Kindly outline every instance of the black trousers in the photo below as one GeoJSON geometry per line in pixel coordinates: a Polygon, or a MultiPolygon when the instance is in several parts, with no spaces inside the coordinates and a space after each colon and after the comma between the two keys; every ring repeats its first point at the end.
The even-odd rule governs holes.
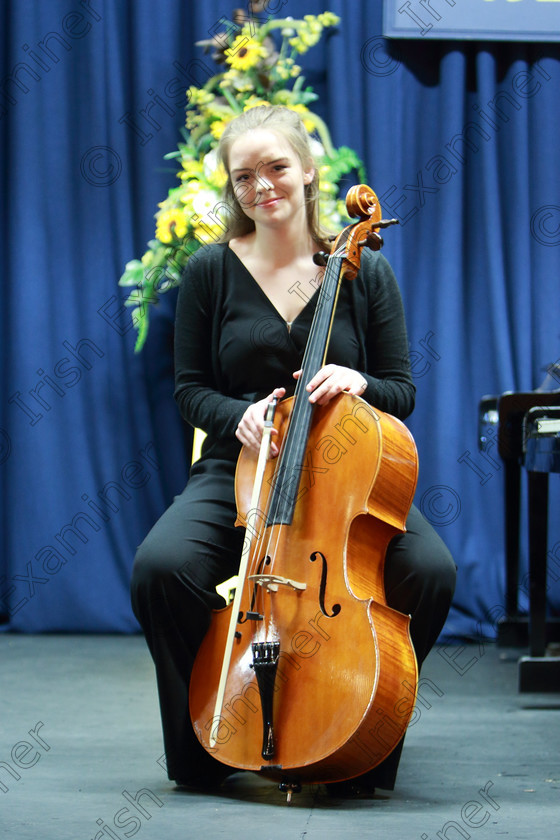
{"type": "MultiPolygon", "coordinates": [[[[187,487],[157,522],[138,549],[133,569],[131,586],[132,606],[145,635],[155,665],[168,775],[173,780],[220,777],[224,766],[202,748],[193,732],[188,711],[188,686],[194,658],[211,621],[211,610],[225,605],[214,587],[237,573],[243,544],[243,528],[235,528],[234,463],[217,460],[197,463],[192,469],[187,487]]],[[[385,587],[388,606],[411,616],[411,637],[420,666],[438,637],[446,619],[455,587],[456,567],[444,543],[414,506],[407,519],[407,531],[390,542],[385,564],[385,587]]],[[[368,784],[393,790],[402,746],[402,742],[385,761],[366,775],[368,784]]]]}

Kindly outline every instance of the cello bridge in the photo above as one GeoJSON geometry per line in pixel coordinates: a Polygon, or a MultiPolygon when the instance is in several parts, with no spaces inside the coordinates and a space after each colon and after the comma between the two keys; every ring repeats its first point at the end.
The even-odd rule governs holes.
{"type": "Polygon", "coordinates": [[[271,574],[257,574],[248,576],[248,579],[261,586],[269,592],[274,592],[278,591],[279,586],[287,586],[295,590],[302,591],[306,589],[307,584],[280,576],[271,574]]]}

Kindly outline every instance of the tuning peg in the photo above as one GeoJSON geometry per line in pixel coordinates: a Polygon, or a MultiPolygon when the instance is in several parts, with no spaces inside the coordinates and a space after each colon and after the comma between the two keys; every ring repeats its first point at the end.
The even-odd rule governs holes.
{"type": "Polygon", "coordinates": [[[380,250],[384,243],[383,237],[375,231],[368,234],[366,238],[367,247],[374,251],[380,250]]]}
{"type": "Polygon", "coordinates": [[[323,251],[318,251],[313,256],[313,262],[318,266],[322,267],[327,265],[329,254],[323,251]]]}
{"type": "Polygon", "coordinates": [[[381,249],[384,243],[382,238],[380,234],[375,231],[368,233],[365,239],[360,241],[359,245],[363,247],[367,247],[373,251],[377,251],[381,249]]]}
{"type": "Polygon", "coordinates": [[[392,225],[399,224],[399,220],[394,218],[392,219],[383,219],[378,221],[375,225],[375,226],[380,228],[384,228],[388,227],[392,225]]]}

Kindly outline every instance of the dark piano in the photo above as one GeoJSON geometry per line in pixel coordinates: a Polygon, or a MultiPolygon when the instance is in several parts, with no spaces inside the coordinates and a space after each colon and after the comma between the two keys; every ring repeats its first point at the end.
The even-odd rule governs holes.
{"type": "Polygon", "coordinates": [[[557,472],[560,453],[560,366],[560,360],[547,368],[547,378],[537,390],[529,392],[506,392],[497,396],[489,395],[482,398],[479,405],[479,449],[484,453],[497,439],[497,449],[504,466],[505,518],[505,616],[498,624],[497,643],[504,646],[529,647],[530,656],[520,659],[520,691],[560,690],[560,658],[552,656],[546,660],[548,666],[545,670],[539,666],[551,646],[560,640],[560,620],[546,616],[546,556],[548,492],[548,472],[557,472]],[[529,538],[529,616],[520,615],[518,600],[521,505],[521,477],[523,468],[527,471],[529,538]]]}

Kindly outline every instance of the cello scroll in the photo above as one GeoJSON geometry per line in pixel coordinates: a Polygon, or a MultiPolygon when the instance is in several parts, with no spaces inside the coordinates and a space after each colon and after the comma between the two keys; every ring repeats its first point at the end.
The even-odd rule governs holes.
{"type": "Polygon", "coordinates": [[[348,215],[352,218],[358,217],[359,221],[342,231],[335,241],[333,250],[337,249],[341,243],[345,243],[345,251],[342,269],[343,276],[349,279],[354,279],[360,267],[361,251],[364,246],[377,252],[382,246],[384,241],[377,230],[399,223],[397,219],[382,220],[381,208],[375,192],[368,185],[360,184],[349,189],[346,198],[346,207],[348,215]]]}

